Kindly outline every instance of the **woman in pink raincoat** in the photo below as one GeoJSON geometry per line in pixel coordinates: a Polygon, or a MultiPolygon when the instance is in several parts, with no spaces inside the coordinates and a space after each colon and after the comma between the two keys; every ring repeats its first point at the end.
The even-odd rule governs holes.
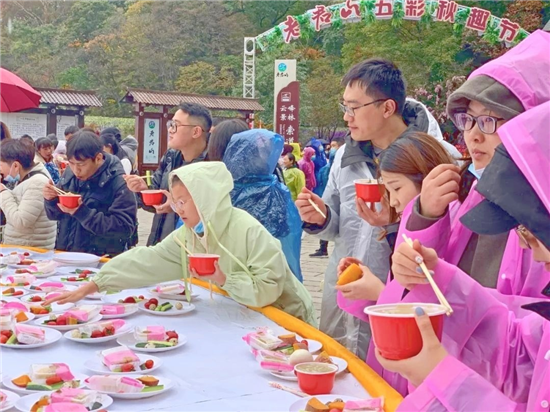
{"type": "MultiPolygon", "coordinates": [[[[418,322],[424,341],[423,350],[415,357],[400,361],[390,361],[375,353],[383,368],[402,374],[409,382],[411,391],[398,410],[411,411],[425,410],[434,411],[550,411],[550,304],[549,300],[524,305],[523,309],[536,313],[519,318],[488,291],[455,266],[439,258],[435,250],[422,246],[415,240],[414,249],[403,243],[397,249],[393,257],[392,269],[397,281],[411,290],[405,299],[410,302],[433,302],[437,301],[431,288],[417,271],[418,263],[422,261],[434,272],[434,278],[455,312],[445,320],[442,343],[438,342],[427,316],[417,307],[418,322]]],[[[493,235],[516,229],[514,234],[523,248],[531,250],[533,259],[547,267],[540,282],[546,285],[541,294],[550,296],[550,165],[550,141],[547,134],[550,129],[550,101],[519,116],[498,130],[503,144],[497,148],[493,160],[487,168],[476,189],[485,199],[463,217],[464,225],[480,234],[493,235]]]]}
{"type": "Polygon", "coordinates": [[[304,172],[306,180],[306,188],[309,190],[313,190],[316,186],[315,169],[315,165],[311,159],[315,154],[315,150],[311,147],[306,147],[303,153],[303,157],[298,163],[299,168],[304,172]]]}

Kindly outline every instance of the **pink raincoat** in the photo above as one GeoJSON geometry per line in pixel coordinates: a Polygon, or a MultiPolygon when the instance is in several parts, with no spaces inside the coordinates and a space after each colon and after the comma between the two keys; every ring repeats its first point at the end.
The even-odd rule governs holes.
{"type": "MultiPolygon", "coordinates": [[[[544,74],[550,73],[550,35],[539,30],[531,35],[516,47],[501,57],[488,63],[472,73],[471,77],[483,74],[494,78],[514,92],[527,110],[550,99],[550,83],[544,74]]],[[[525,315],[525,311],[519,310],[519,306],[542,299],[540,292],[546,284],[549,274],[540,263],[532,262],[531,251],[521,249],[516,234],[512,233],[509,237],[501,265],[500,275],[496,290],[487,289],[487,293],[491,294],[504,303],[519,316],[525,315]]],[[[403,232],[413,239],[419,239],[423,245],[436,249],[440,257],[449,263],[457,264],[465,249],[472,232],[461,224],[459,218],[479,203],[483,198],[473,187],[463,204],[455,203],[450,206],[449,212],[436,223],[424,230],[412,232],[406,231],[405,224],[401,224],[396,244],[401,244],[403,232]]],[[[397,374],[384,370],[374,357],[374,346],[371,342],[366,362],[393,387],[404,396],[408,393],[407,381],[397,374]]],[[[414,302],[419,300],[411,300],[411,293],[402,299],[404,288],[388,277],[388,284],[378,300],[377,304],[400,302],[414,302]]],[[[338,304],[340,308],[364,321],[368,321],[368,317],[363,313],[364,308],[376,302],[361,300],[347,300],[338,292],[338,304]]],[[[416,198],[404,209],[402,221],[406,222],[411,214],[416,198]]]]}
{"type": "Polygon", "coordinates": [[[304,172],[306,180],[306,189],[313,190],[316,186],[315,169],[315,165],[311,159],[315,154],[315,150],[311,147],[306,147],[303,153],[303,157],[298,163],[299,168],[304,172]]]}

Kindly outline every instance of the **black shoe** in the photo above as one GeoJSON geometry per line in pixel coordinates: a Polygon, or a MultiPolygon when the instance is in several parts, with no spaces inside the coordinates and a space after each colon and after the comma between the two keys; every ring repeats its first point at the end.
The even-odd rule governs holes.
{"type": "Polygon", "coordinates": [[[328,251],[318,250],[314,253],[309,255],[311,257],[327,257],[328,255],[328,251]]]}

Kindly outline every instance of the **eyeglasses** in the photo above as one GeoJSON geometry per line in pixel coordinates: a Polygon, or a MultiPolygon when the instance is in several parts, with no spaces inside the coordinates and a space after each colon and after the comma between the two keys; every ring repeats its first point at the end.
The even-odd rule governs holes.
{"type": "Polygon", "coordinates": [[[169,131],[172,130],[175,132],[177,132],[177,128],[180,127],[184,126],[191,127],[200,127],[202,131],[204,129],[199,125],[193,125],[179,124],[176,122],[172,120],[168,120],[170,121],[167,121],[166,125],[169,131]]]}
{"type": "Polygon", "coordinates": [[[482,133],[487,134],[493,134],[496,132],[498,125],[498,121],[506,120],[503,118],[499,118],[492,116],[487,115],[483,115],[475,117],[467,113],[457,113],[455,116],[455,122],[458,129],[462,131],[468,131],[472,129],[477,122],[479,128],[482,133]]]}
{"type": "Polygon", "coordinates": [[[187,202],[182,200],[178,200],[177,202],[171,202],[170,207],[171,205],[172,210],[176,213],[179,211],[177,210],[182,210],[184,206],[187,202]]]}
{"type": "Polygon", "coordinates": [[[530,249],[537,244],[536,240],[532,234],[523,225],[519,225],[519,226],[515,228],[516,233],[523,243],[530,249]]]}
{"type": "Polygon", "coordinates": [[[355,117],[355,110],[368,106],[375,103],[387,100],[389,99],[378,99],[371,102],[355,107],[350,107],[339,102],[339,106],[341,110],[344,114],[346,114],[351,117],[355,117]]]}

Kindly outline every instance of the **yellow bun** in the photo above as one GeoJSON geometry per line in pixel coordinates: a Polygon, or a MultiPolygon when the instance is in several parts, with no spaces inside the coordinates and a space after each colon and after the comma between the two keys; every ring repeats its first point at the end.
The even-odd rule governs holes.
{"type": "Polygon", "coordinates": [[[356,281],[362,277],[362,270],[357,264],[353,263],[345,269],[340,276],[337,281],[337,285],[341,286],[356,281]]]}

